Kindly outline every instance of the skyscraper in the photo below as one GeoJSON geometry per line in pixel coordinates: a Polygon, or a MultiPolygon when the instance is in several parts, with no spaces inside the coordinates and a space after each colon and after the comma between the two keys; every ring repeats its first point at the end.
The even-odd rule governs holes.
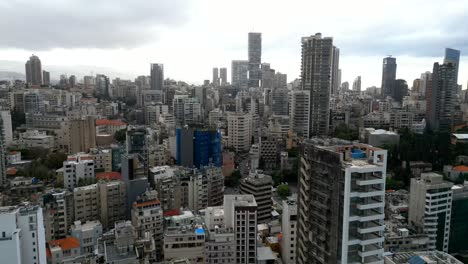
{"type": "Polygon", "coordinates": [[[355,91],[360,92],[361,90],[361,76],[357,76],[354,81],[353,84],[352,90],[355,91]]]}
{"type": "Polygon", "coordinates": [[[233,60],[231,64],[231,84],[235,87],[239,89],[247,88],[248,86],[248,61],[244,60],[233,60]]]}
{"type": "Polygon", "coordinates": [[[407,95],[408,93],[408,86],[406,81],[402,79],[397,79],[395,82],[395,87],[393,95],[394,100],[400,103],[401,104],[403,100],[403,97],[407,95]]]}
{"type": "Polygon", "coordinates": [[[223,86],[227,84],[227,68],[220,68],[220,75],[221,85],[223,85],[223,86]]]}
{"type": "Polygon", "coordinates": [[[310,136],[321,135],[327,135],[329,130],[329,119],[330,113],[329,109],[330,101],[330,95],[332,83],[331,79],[333,62],[333,39],[329,37],[322,38],[322,34],[318,33],[312,36],[302,38],[302,62],[301,69],[302,89],[310,92],[310,113],[309,134],[310,136]]]}
{"type": "Polygon", "coordinates": [[[262,38],[261,33],[250,32],[248,35],[248,88],[252,87],[256,88],[260,87],[261,75],[261,68],[262,42],[262,38]]]}
{"type": "Polygon", "coordinates": [[[6,185],[6,146],[4,128],[4,123],[2,117],[2,115],[0,115],[0,186],[2,187],[6,185]]]}
{"type": "Polygon", "coordinates": [[[212,84],[215,86],[219,86],[219,72],[218,68],[214,67],[216,68],[213,68],[212,75],[212,84]]]}
{"type": "Polygon", "coordinates": [[[385,181],[386,177],[387,151],[367,145],[334,139],[322,139],[314,138],[302,144],[299,174],[297,244],[297,264],[316,263],[320,264],[343,263],[383,263],[384,221],[385,181]]]}
{"type": "Polygon", "coordinates": [[[152,63],[151,66],[150,72],[151,76],[151,79],[150,84],[151,90],[157,90],[162,92],[164,87],[164,68],[163,64],[159,63],[152,63]]]}
{"type": "Polygon", "coordinates": [[[426,117],[429,127],[436,131],[450,131],[452,124],[452,118],[456,98],[457,88],[455,81],[456,68],[452,63],[444,64],[434,63],[434,66],[432,75],[432,79],[426,87],[426,117]]]}
{"type": "Polygon", "coordinates": [[[26,77],[26,81],[28,84],[35,85],[42,85],[43,83],[43,79],[41,62],[39,58],[37,56],[33,55],[32,55],[25,65],[26,77]]]}
{"type": "MultiPolygon", "coordinates": [[[[110,85],[108,77],[102,74],[97,74],[95,80],[95,89],[98,94],[104,96],[109,96],[110,85]]],[[[71,78],[70,76],[70,80],[71,82],[71,78]]]]}
{"type": "Polygon", "coordinates": [[[50,83],[50,72],[44,70],[42,71],[43,75],[43,84],[45,85],[49,85],[50,83]]]}
{"type": "Polygon", "coordinates": [[[395,84],[396,77],[397,63],[396,65],[396,60],[397,59],[390,56],[383,59],[382,81],[382,87],[381,85],[382,94],[384,97],[388,96],[392,96],[395,84]]]}
{"type": "Polygon", "coordinates": [[[310,117],[310,91],[294,90],[290,92],[289,102],[290,126],[291,130],[295,133],[300,137],[307,138],[309,137],[310,117]]]}
{"type": "Polygon", "coordinates": [[[339,87],[341,83],[341,75],[339,67],[339,59],[340,51],[338,47],[333,46],[333,56],[332,75],[332,89],[331,94],[335,95],[338,94],[339,87]]]}
{"type": "Polygon", "coordinates": [[[450,63],[454,65],[455,69],[454,80],[455,84],[458,84],[458,73],[459,69],[460,51],[458,50],[453,49],[449,48],[447,48],[445,49],[444,64],[446,64],[450,63]]]}
{"type": "Polygon", "coordinates": [[[220,167],[222,164],[221,141],[221,132],[215,130],[184,127],[176,129],[176,157],[177,165],[188,167],[192,167],[194,166],[198,168],[209,165],[211,163],[215,166],[220,167]]]}

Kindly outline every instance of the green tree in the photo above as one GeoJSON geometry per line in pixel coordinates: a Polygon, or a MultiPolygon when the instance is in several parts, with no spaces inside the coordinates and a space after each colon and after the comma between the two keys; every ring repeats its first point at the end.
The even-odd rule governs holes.
{"type": "Polygon", "coordinates": [[[333,132],[333,137],[334,137],[346,140],[355,141],[353,140],[358,140],[359,136],[359,131],[356,129],[352,129],[347,125],[343,123],[337,126],[333,132]]]}
{"type": "Polygon", "coordinates": [[[63,162],[67,159],[67,155],[63,153],[57,152],[58,153],[53,153],[49,154],[45,160],[44,164],[47,168],[55,170],[60,168],[63,166],[63,162]]]}
{"type": "Polygon", "coordinates": [[[404,189],[405,187],[405,185],[403,181],[397,180],[391,178],[387,178],[386,181],[386,189],[389,190],[395,190],[404,189]]]}
{"type": "Polygon", "coordinates": [[[34,147],[26,149],[21,149],[22,158],[26,160],[35,160],[46,157],[49,153],[49,150],[41,147],[34,147]]]}
{"type": "Polygon", "coordinates": [[[240,181],[241,177],[241,174],[239,170],[235,170],[229,177],[225,177],[225,186],[230,187],[235,187],[239,186],[240,181]]]}
{"type": "Polygon", "coordinates": [[[118,142],[121,143],[125,142],[126,138],[126,129],[122,129],[117,131],[116,131],[114,135],[114,139],[118,142]]]}
{"type": "Polygon", "coordinates": [[[282,184],[278,186],[277,186],[276,190],[278,195],[283,199],[284,199],[288,196],[290,195],[290,190],[288,185],[286,184],[282,184]]]}

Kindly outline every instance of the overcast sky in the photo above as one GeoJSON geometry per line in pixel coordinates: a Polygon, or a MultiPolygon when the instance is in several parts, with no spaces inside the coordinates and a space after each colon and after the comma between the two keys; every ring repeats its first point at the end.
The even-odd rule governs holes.
{"type": "MultiPolygon", "coordinates": [[[[334,38],[334,44],[341,49],[340,67],[343,73],[342,81],[352,82],[356,76],[362,75],[363,88],[374,85],[380,86],[382,58],[390,54],[397,58],[397,78],[406,79],[409,84],[423,72],[432,70],[433,62],[442,60],[445,46],[460,49],[462,56],[459,73],[459,81],[465,88],[468,77],[468,59],[464,56],[468,49],[468,5],[467,0],[423,0],[359,1],[273,0],[105,0],[0,0],[0,36],[0,60],[25,62],[32,53],[39,56],[45,69],[65,69],[68,74],[97,71],[108,68],[112,79],[120,72],[124,78],[132,78],[141,74],[149,75],[149,62],[164,63],[166,77],[199,84],[205,79],[211,79],[211,67],[230,67],[232,59],[247,59],[247,35],[249,31],[262,32],[263,44],[262,61],[270,63],[275,70],[288,74],[288,82],[298,77],[300,72],[300,38],[318,32],[334,38]]],[[[1,63],[0,70],[8,70],[8,63],[1,63]]],[[[24,67],[19,69],[13,67],[9,70],[24,71],[24,67]]]]}

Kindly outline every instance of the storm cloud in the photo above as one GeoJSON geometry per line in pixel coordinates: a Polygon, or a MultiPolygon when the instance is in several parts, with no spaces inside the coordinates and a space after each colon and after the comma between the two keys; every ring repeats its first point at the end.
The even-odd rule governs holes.
{"type": "Polygon", "coordinates": [[[187,12],[189,2],[184,0],[54,0],[28,1],[12,0],[0,2],[0,33],[1,37],[0,48],[15,48],[40,51],[61,48],[131,48],[140,46],[148,42],[158,39],[159,32],[167,28],[183,26],[188,21],[187,12]]]}

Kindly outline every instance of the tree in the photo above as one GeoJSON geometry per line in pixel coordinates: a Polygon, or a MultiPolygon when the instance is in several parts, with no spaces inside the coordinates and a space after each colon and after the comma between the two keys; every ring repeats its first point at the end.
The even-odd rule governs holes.
{"type": "Polygon", "coordinates": [[[288,185],[286,184],[282,184],[280,185],[276,188],[276,190],[278,195],[283,199],[284,199],[288,196],[290,195],[290,190],[288,185]]]}
{"type": "Polygon", "coordinates": [[[33,148],[23,149],[20,150],[23,158],[26,160],[35,160],[46,157],[49,153],[49,150],[41,147],[31,147],[33,148]]]}
{"type": "Polygon", "coordinates": [[[67,155],[63,153],[58,152],[56,153],[52,153],[48,155],[44,163],[45,166],[50,169],[54,169],[55,170],[60,168],[63,166],[63,162],[67,159],[67,155]]]}
{"type": "Polygon", "coordinates": [[[353,141],[358,139],[359,137],[359,133],[357,129],[352,129],[347,125],[343,123],[337,126],[333,132],[333,137],[339,138],[341,139],[353,141]]]}
{"type": "Polygon", "coordinates": [[[386,189],[389,190],[395,190],[404,189],[405,185],[403,181],[396,180],[391,178],[387,178],[386,181],[386,189]]]}
{"type": "Polygon", "coordinates": [[[118,142],[121,143],[125,142],[126,138],[126,129],[122,129],[117,131],[116,131],[114,135],[114,139],[118,142]]]}
{"type": "Polygon", "coordinates": [[[225,186],[230,187],[235,187],[239,186],[240,181],[241,177],[241,174],[239,170],[235,170],[229,177],[225,177],[225,186]]]}

